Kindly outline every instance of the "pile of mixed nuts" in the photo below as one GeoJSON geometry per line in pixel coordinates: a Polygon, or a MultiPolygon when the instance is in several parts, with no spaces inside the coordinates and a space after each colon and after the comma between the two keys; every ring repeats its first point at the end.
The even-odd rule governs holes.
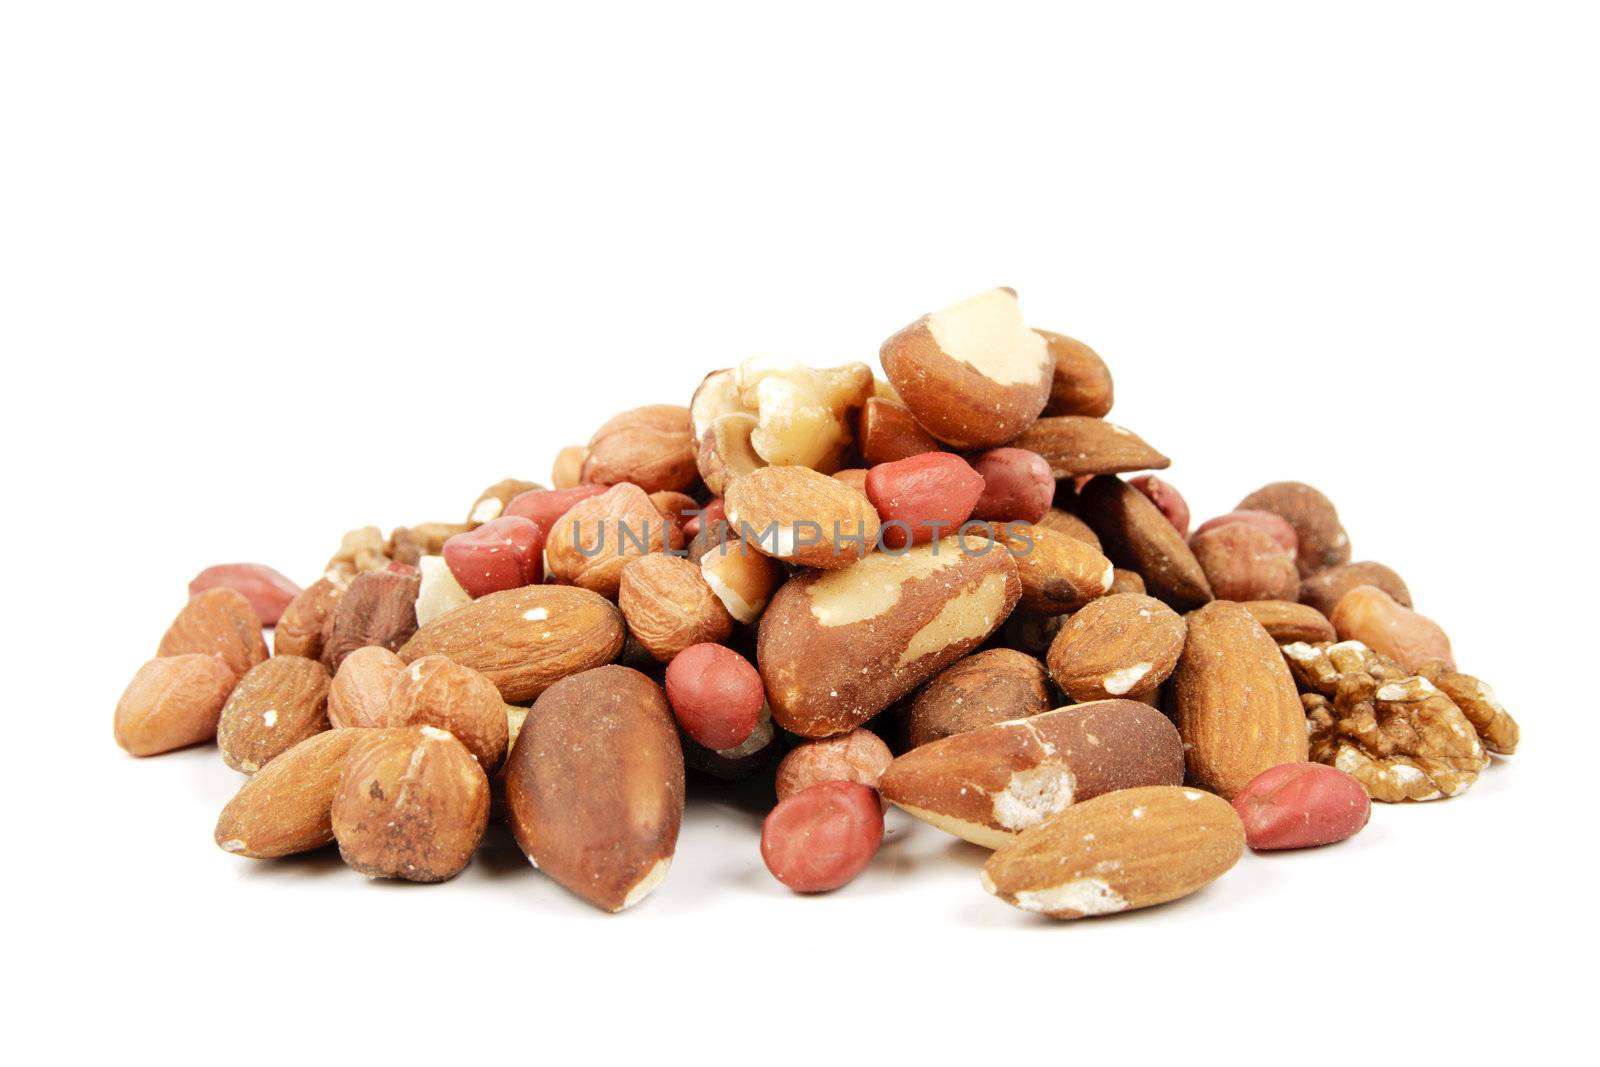
{"type": "Polygon", "coordinates": [[[462,521],[347,533],[323,575],[304,590],[261,564],[224,564],[199,573],[189,600],[116,706],[115,738],[130,754],[153,755],[215,739],[226,764],[250,777],[217,820],[216,844],[243,857],[275,858],[336,843],[347,864],[368,876],[444,881],[468,865],[492,814],[505,820],[534,866],[586,901],[613,912],[637,903],[667,876],[684,808],[686,769],[728,780],[771,774],[776,798],[759,843],[771,874],[798,893],[833,890],[863,871],[883,841],[885,803],[992,851],[982,885],[1017,908],[1072,919],[1152,905],[1189,894],[1229,870],[1245,850],[1318,846],[1346,839],[1366,825],[1371,803],[1453,797],[1471,786],[1490,758],[1516,750],[1518,726],[1483,683],[1456,670],[1444,630],[1412,609],[1408,587],[1389,566],[1355,561],[1334,505],[1308,484],[1271,483],[1195,529],[1179,491],[1152,474],[1170,461],[1136,434],[1108,422],[1113,383],[1103,361],[1080,341],[1025,326],[1014,291],[996,288],[919,319],[882,343],[883,382],[863,363],[822,370],[761,358],[707,376],[687,406],[656,405],[622,413],[554,460],[553,488],[511,479],[488,487],[462,521]]]}

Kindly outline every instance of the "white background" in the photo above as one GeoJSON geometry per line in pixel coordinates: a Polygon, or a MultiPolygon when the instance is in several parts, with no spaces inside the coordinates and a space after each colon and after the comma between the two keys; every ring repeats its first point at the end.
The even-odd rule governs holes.
{"type": "Polygon", "coordinates": [[[1469,1062],[1572,1035],[1587,1014],[1594,931],[1593,471],[1597,269],[1595,28],[1578,6],[1250,5],[942,5],[531,10],[531,5],[9,4],[0,24],[0,348],[5,369],[6,540],[5,999],[12,1050],[144,1050],[170,1060],[421,1055],[559,1062],[936,1060],[971,1050],[973,1062],[1123,1062],[1155,1056],[1469,1062]],[[466,875],[439,887],[370,884],[327,855],[273,865],[240,861],[211,845],[213,818],[239,782],[210,749],[138,762],[112,744],[111,709],[205,564],[260,559],[309,582],[347,527],[460,517],[483,485],[508,475],[546,480],[552,455],[622,408],[685,401],[703,372],[768,348],[824,364],[875,359],[879,341],[921,313],[996,283],[1017,287],[1031,323],[1082,337],[1113,367],[1119,420],[1174,457],[1170,475],[1203,519],[1273,478],[1310,480],[1338,501],[1359,557],[1388,561],[1523,722],[1525,750],[1457,801],[1378,811],[1363,836],[1322,852],[1255,858],[1188,902],[1114,919],[1052,926],[1012,911],[979,891],[980,852],[900,817],[868,875],[828,898],[793,898],[759,865],[759,807],[699,795],[664,888],[620,918],[590,912],[529,867],[499,831],[466,875]]]}

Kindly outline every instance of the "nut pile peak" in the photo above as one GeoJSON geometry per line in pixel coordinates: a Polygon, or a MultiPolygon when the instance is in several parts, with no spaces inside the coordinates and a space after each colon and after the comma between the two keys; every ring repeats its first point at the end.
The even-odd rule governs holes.
{"type": "Polygon", "coordinates": [[[586,905],[616,913],[668,891],[690,774],[768,788],[772,806],[758,833],[731,828],[727,845],[762,857],[775,894],[833,893],[874,868],[889,819],[993,850],[978,881],[996,899],[1032,915],[1067,921],[1155,906],[1198,892],[1254,851],[1327,847],[1361,832],[1377,804],[1457,798],[1520,743],[1519,725],[1485,682],[1459,670],[1449,637],[1392,566],[1358,558],[1330,496],[1304,482],[1274,481],[1211,513],[1197,512],[1166,474],[1173,460],[1139,432],[1109,421],[1115,394],[1107,362],[1080,340],[1030,326],[1014,289],[993,287],[923,315],[879,344],[880,379],[866,361],[819,367],[765,355],[722,368],[686,368],[682,394],[620,412],[596,411],[593,436],[555,451],[547,485],[512,476],[463,498],[463,518],[348,531],[306,587],[257,562],[207,565],[114,708],[114,740],[140,758],[212,741],[242,784],[216,820],[220,853],[262,861],[335,845],[349,867],[370,878],[444,882],[468,869],[491,820],[503,821],[530,862],[526,877],[550,879],[586,905]]]}

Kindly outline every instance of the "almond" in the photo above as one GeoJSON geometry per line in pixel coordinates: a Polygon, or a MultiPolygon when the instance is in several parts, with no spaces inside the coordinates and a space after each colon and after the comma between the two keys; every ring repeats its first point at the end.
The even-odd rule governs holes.
{"type": "Polygon", "coordinates": [[[1033,613],[1051,615],[1075,611],[1110,591],[1114,578],[1114,567],[1108,559],[1092,546],[1075,538],[1038,525],[1012,522],[995,528],[1000,539],[1014,555],[1022,588],[1021,607],[1033,613]]]}
{"type": "Polygon", "coordinates": [[[388,700],[387,725],[395,727],[429,725],[448,731],[462,743],[490,776],[499,768],[507,751],[509,728],[506,706],[494,685],[480,674],[443,656],[425,656],[405,667],[396,677],[388,700]]]}
{"type": "Polygon", "coordinates": [[[701,569],[682,557],[654,554],[632,560],[623,571],[618,601],[630,634],[658,661],[665,662],[694,644],[725,641],[732,633],[733,619],[704,576],[701,569]]]}
{"type": "Polygon", "coordinates": [[[1114,396],[1112,377],[1104,361],[1087,345],[1068,336],[1044,330],[1036,330],[1045,340],[1055,366],[1049,399],[1044,410],[1046,416],[1079,415],[1099,418],[1105,416],[1112,408],[1114,396]]]}
{"type": "Polygon", "coordinates": [[[1218,600],[1188,615],[1187,640],[1174,677],[1179,729],[1186,747],[1190,781],[1230,799],[1262,771],[1279,764],[1308,761],[1307,721],[1293,679],[1273,639],[1241,604],[1218,600]]]}
{"type": "Polygon", "coordinates": [[[1279,645],[1297,642],[1315,643],[1336,641],[1337,637],[1332,623],[1316,609],[1308,605],[1282,600],[1260,600],[1247,602],[1242,605],[1279,645]]]}
{"type": "Polygon", "coordinates": [[[215,736],[220,713],[237,680],[231,668],[218,656],[193,653],[151,659],[140,668],[117,704],[114,717],[114,732],[117,744],[134,756],[151,756],[211,740],[215,736]]]}
{"type": "Polygon", "coordinates": [[[1057,416],[1040,419],[1009,444],[1014,447],[1033,451],[1044,458],[1058,479],[1136,471],[1166,469],[1172,461],[1130,430],[1097,418],[1082,416],[1057,416]]]}
{"type": "Polygon", "coordinates": [[[536,867],[591,904],[614,913],[637,903],[662,882],[671,864],[684,808],[684,764],[676,727],[662,690],[646,676],[622,666],[606,666],[561,680],[541,695],[520,732],[506,769],[506,795],[511,827],[518,843],[536,867]]]}
{"type": "Polygon", "coordinates": [[[760,623],[757,661],[776,720],[782,727],[806,737],[823,737],[855,728],[982,643],[1005,620],[1021,596],[1016,565],[1008,551],[984,538],[946,538],[896,555],[876,552],[845,570],[802,574],[779,588],[760,623]]]}
{"type": "Polygon", "coordinates": [[[952,665],[932,680],[916,698],[907,717],[907,740],[913,748],[951,736],[1003,722],[1025,718],[1049,710],[1052,701],[1045,666],[1032,656],[1006,647],[979,652],[952,665]]]}
{"type": "Polygon", "coordinates": [[[295,656],[277,656],[260,664],[241,679],[223,709],[217,731],[217,744],[228,767],[251,775],[304,739],[329,728],[327,707],[330,679],[327,671],[319,662],[295,656]]]}
{"type": "Polygon", "coordinates": [[[1077,802],[1115,790],[1183,781],[1183,751],[1177,732],[1162,713],[1132,700],[1108,700],[1068,707],[959,734],[917,748],[893,761],[878,784],[883,796],[912,815],[957,836],[989,848],[1003,847],[1018,833],[1044,822],[1077,802]]]}
{"type": "Polygon", "coordinates": [[[417,629],[415,606],[420,590],[420,576],[387,571],[373,571],[357,574],[334,606],[325,635],[321,662],[331,672],[336,672],[346,656],[358,648],[374,645],[394,651],[401,647],[417,629]]]}
{"type": "Polygon", "coordinates": [[[442,655],[476,671],[495,684],[505,701],[516,702],[532,699],[560,679],[613,661],[622,650],[624,630],[621,616],[616,607],[597,594],[584,589],[549,585],[501,591],[458,608],[421,628],[398,653],[406,663],[430,655],[442,655]]]}
{"type": "Polygon", "coordinates": [[[791,563],[826,569],[845,568],[867,554],[878,541],[879,517],[869,501],[860,493],[845,484],[808,468],[784,466],[762,468],[735,480],[728,488],[724,503],[728,522],[745,543],[765,554],[791,563]]]}
{"type": "Polygon", "coordinates": [[[1296,560],[1301,576],[1306,577],[1349,562],[1351,553],[1350,542],[1332,502],[1314,487],[1301,482],[1277,482],[1268,485],[1244,498],[1235,509],[1265,511],[1277,515],[1289,523],[1297,535],[1296,560]]]}
{"type": "Polygon", "coordinates": [[[213,588],[194,595],[173,621],[161,640],[157,652],[157,657],[171,657],[192,654],[220,656],[237,678],[242,678],[252,667],[266,659],[268,654],[260,620],[247,598],[231,588],[213,588]]]}
{"type": "Polygon", "coordinates": [[[363,731],[349,753],[335,793],[331,811],[332,828],[345,863],[365,875],[419,882],[439,882],[453,877],[467,866],[486,830],[490,801],[489,782],[479,762],[447,731],[428,725],[363,731]]]}
{"type": "Polygon", "coordinates": [[[323,651],[323,630],[336,602],[342,594],[342,589],[325,576],[311,584],[286,606],[274,630],[273,639],[273,653],[277,655],[295,655],[320,661],[323,651]]]}
{"type": "Polygon", "coordinates": [[[942,310],[924,316],[886,340],[879,351],[885,373],[918,423],[936,438],[958,448],[988,448],[1008,443],[1035,421],[1049,397],[1055,364],[1043,337],[1026,327],[1013,290],[1001,288],[985,291],[942,310]]]}
{"type": "Polygon", "coordinates": [[[1129,593],[1108,596],[1090,603],[1066,621],[1051,646],[1047,659],[1052,678],[1066,695],[1079,702],[1125,696],[1136,701],[1152,694],[1174,670],[1184,646],[1186,627],[1184,620],[1163,603],[1148,596],[1129,593]]]}
{"type": "Polygon", "coordinates": [[[356,650],[348,655],[331,681],[328,703],[328,718],[334,728],[355,727],[372,728],[388,725],[390,697],[396,681],[406,665],[395,653],[378,646],[368,646],[356,650]]]}
{"type": "Polygon", "coordinates": [[[626,482],[573,505],[555,523],[546,543],[546,558],[551,573],[563,582],[615,599],[624,567],[633,558],[678,547],[676,527],[654,507],[644,489],[626,482]]]}
{"type": "Polygon", "coordinates": [[[1113,476],[1099,476],[1087,483],[1077,498],[1080,513],[1100,538],[1107,556],[1119,566],[1139,572],[1151,594],[1181,612],[1214,599],[1204,572],[1183,538],[1149,498],[1113,476]]]}
{"type": "Polygon", "coordinates": [[[1034,525],[1053,530],[1089,544],[1098,551],[1104,552],[1099,537],[1089,525],[1076,515],[1056,507],[1050,507],[1034,525]]]}
{"type": "Polygon", "coordinates": [[[1116,792],[1076,805],[1052,821],[1024,833],[990,858],[982,873],[983,888],[1015,907],[1059,919],[1076,919],[1152,906],[1190,895],[1227,872],[1244,852],[1245,836],[1239,816],[1227,802],[1199,790],[1174,786],[1154,786],[1116,792]]]}
{"type": "Polygon", "coordinates": [[[222,850],[249,858],[275,858],[316,849],[334,841],[331,810],[341,773],[351,748],[367,732],[355,729],[331,729],[304,739],[250,778],[221,812],[213,836],[222,850]]]}

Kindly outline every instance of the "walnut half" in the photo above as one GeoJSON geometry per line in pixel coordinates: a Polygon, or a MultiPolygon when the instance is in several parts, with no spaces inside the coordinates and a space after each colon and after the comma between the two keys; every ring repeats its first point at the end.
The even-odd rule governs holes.
{"type": "Polygon", "coordinates": [[[1282,650],[1301,689],[1308,716],[1311,759],[1345,771],[1363,784],[1373,799],[1384,802],[1423,801],[1458,795],[1473,784],[1489,759],[1473,724],[1451,698],[1425,677],[1409,674],[1357,641],[1337,643],[1292,643],[1282,650]]]}

